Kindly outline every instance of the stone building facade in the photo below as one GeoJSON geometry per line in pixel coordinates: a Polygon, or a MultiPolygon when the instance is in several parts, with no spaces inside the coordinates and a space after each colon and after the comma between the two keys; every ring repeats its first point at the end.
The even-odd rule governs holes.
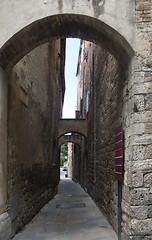
{"type": "Polygon", "coordinates": [[[41,207],[51,199],[56,193],[59,180],[59,162],[55,161],[58,159],[57,142],[57,128],[58,121],[61,116],[65,85],[64,78],[64,66],[65,40],[56,40],[43,45],[35,49],[27,55],[13,68],[11,76],[9,80],[8,91],[8,187],[7,210],[11,219],[12,235],[30,221],[33,216],[39,211],[41,207]]]}
{"type": "MultiPolygon", "coordinates": [[[[120,235],[119,231],[122,230],[121,239],[151,239],[152,235],[150,222],[152,221],[151,216],[151,206],[152,202],[151,191],[151,174],[152,170],[150,160],[145,166],[145,162],[140,160],[140,157],[146,154],[151,159],[151,141],[146,140],[147,144],[143,142],[142,148],[133,144],[132,148],[137,149],[136,155],[132,149],[128,148],[128,122],[129,120],[127,116],[128,112],[128,107],[126,103],[129,97],[127,91],[127,80],[126,75],[122,68],[115,58],[107,52],[101,47],[86,41],[81,41],[77,72],[78,78],[78,101],[77,108],[80,118],[86,118],[88,126],[87,143],[85,144],[83,138],[81,148],[75,145],[73,169],[73,174],[74,180],[80,182],[83,187],[88,191],[99,207],[103,210],[116,232],[120,235]],[[119,185],[115,177],[115,130],[121,123],[124,131],[124,170],[123,174],[121,208],[118,205],[118,189],[119,185]],[[139,172],[137,166],[130,170],[131,166],[128,160],[128,153],[131,161],[131,156],[133,161],[140,161],[139,172]],[[121,228],[118,230],[118,208],[121,209],[121,228]],[[130,188],[125,180],[131,177],[130,188]],[[130,224],[138,230],[135,231],[128,228],[130,224]],[[139,225],[137,228],[137,222],[139,225]]],[[[130,104],[129,112],[133,111],[138,114],[140,110],[130,104]]],[[[146,100],[144,106],[140,104],[138,99],[139,106],[148,111],[146,100]]],[[[147,127],[147,134],[151,134],[150,125],[146,123],[147,127]]],[[[142,135],[143,123],[139,127],[142,135]]],[[[144,96],[140,94],[140,99],[144,96]]]]}

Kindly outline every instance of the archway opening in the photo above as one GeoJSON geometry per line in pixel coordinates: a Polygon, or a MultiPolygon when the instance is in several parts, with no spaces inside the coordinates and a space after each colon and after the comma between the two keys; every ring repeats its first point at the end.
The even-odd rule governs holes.
{"type": "Polygon", "coordinates": [[[13,66],[24,56],[32,50],[38,46],[47,42],[51,40],[62,38],[69,38],[69,37],[82,39],[90,41],[102,46],[116,58],[125,69],[128,65],[129,61],[133,55],[133,50],[126,40],[115,30],[103,22],[96,19],[97,18],[89,17],[84,15],[68,14],[63,14],[59,15],[56,15],[38,20],[27,26],[11,37],[8,42],[6,42],[0,50],[0,59],[1,65],[4,69],[8,69],[13,66]]]}
{"type": "MultiPolygon", "coordinates": [[[[38,186],[47,186],[44,192],[44,196],[51,186],[54,192],[49,192],[51,198],[55,192],[59,179],[59,165],[56,161],[57,156],[57,138],[64,135],[68,130],[57,132],[59,119],[63,101],[64,89],[63,82],[60,82],[61,78],[64,82],[64,78],[59,69],[59,60],[61,59],[60,64],[65,59],[60,57],[58,48],[53,49],[53,45],[56,40],[59,42],[68,37],[78,37],[82,39],[88,40],[93,43],[97,43],[99,47],[94,47],[96,51],[101,50],[103,59],[98,56],[94,56],[90,58],[90,65],[98,61],[97,75],[101,77],[105,77],[103,81],[99,81],[96,76],[92,80],[92,74],[97,70],[89,71],[89,82],[87,82],[83,91],[90,92],[90,100],[87,100],[88,94],[83,97],[84,102],[92,101],[93,107],[87,114],[86,109],[88,108],[84,103],[82,107],[81,118],[84,124],[84,116],[86,119],[85,123],[89,127],[88,134],[89,132],[88,148],[89,160],[88,162],[79,156],[86,169],[85,181],[83,183],[81,175],[75,180],[82,181],[82,185],[86,187],[96,202],[103,204],[103,208],[107,214],[115,229],[118,229],[115,224],[116,214],[114,207],[111,211],[111,207],[115,197],[112,193],[113,175],[113,163],[111,164],[110,158],[113,159],[113,139],[114,129],[120,121],[126,121],[125,115],[122,115],[122,95],[126,79],[123,73],[128,69],[129,61],[134,53],[126,40],[118,33],[102,22],[96,19],[81,15],[65,15],[63,14],[43,19],[28,26],[15,35],[5,44],[1,50],[0,60],[3,66],[10,74],[10,69],[26,54],[32,50],[37,51],[36,47],[41,45],[41,54],[43,51],[43,47],[53,51],[46,54],[49,58],[53,52],[55,61],[52,65],[52,69],[55,68],[56,73],[51,75],[51,81],[47,82],[48,86],[48,92],[46,87],[42,86],[39,79],[37,82],[38,86],[37,91],[40,93],[39,98],[43,95],[43,90],[47,92],[46,96],[53,96],[53,101],[47,98],[47,104],[43,101],[39,104],[37,97],[28,97],[27,88],[34,92],[33,83],[36,83],[28,79],[28,72],[25,76],[23,71],[18,70],[20,75],[14,73],[13,80],[19,83],[21,78],[25,80],[25,86],[19,86],[17,90],[12,87],[13,82],[9,81],[9,109],[15,106],[14,96],[18,96],[18,91],[20,92],[20,102],[15,110],[20,111],[21,115],[18,120],[27,124],[28,128],[21,129],[12,112],[9,112],[9,117],[8,122],[12,117],[14,120],[14,127],[16,131],[17,138],[14,137],[9,127],[9,137],[8,144],[13,148],[9,153],[11,157],[14,161],[23,157],[24,161],[21,165],[25,165],[23,176],[27,174],[30,179],[29,171],[25,169],[32,169],[35,177],[31,183],[38,186]],[[27,154],[23,156],[27,149],[30,149],[29,156],[32,148],[32,155],[37,148],[31,139],[35,139],[35,132],[37,128],[43,132],[43,140],[39,139],[38,144],[42,141],[44,148],[44,153],[41,148],[36,154],[36,163],[31,165],[27,154]],[[33,121],[25,117],[29,109],[27,104],[32,104],[34,110],[38,105],[43,112],[34,113],[30,110],[33,115],[33,121]],[[43,155],[46,161],[43,170],[45,173],[44,183],[39,184],[39,178],[42,169],[41,166],[43,155]],[[19,143],[21,131],[23,136],[22,142],[26,141],[28,144],[21,145],[18,153],[14,150],[19,143]],[[104,169],[112,177],[108,179],[108,185],[106,182],[104,169]],[[104,190],[104,195],[97,194],[102,186],[104,190]],[[53,160],[51,163],[47,160],[48,153],[53,160]],[[46,104],[51,112],[47,117],[46,104]],[[27,138],[27,132],[32,133],[32,138],[27,138]],[[106,72],[108,64],[112,69],[112,71],[106,72]],[[49,39],[50,43],[42,47],[42,43],[48,42],[49,39]],[[50,121],[50,127],[46,123],[46,119],[50,121]],[[110,155],[105,159],[105,151],[110,155]],[[103,88],[105,84],[105,91],[97,91],[103,88]],[[108,52],[112,53],[116,59],[113,58],[108,52]],[[39,116],[38,121],[35,117],[37,113],[39,116]],[[99,69],[99,63],[100,59],[102,64],[99,69]],[[101,179],[101,184],[95,185],[101,179]],[[50,143],[52,147],[50,152],[49,145],[50,143]],[[102,160],[102,166],[98,163],[102,160]],[[47,135],[52,133],[51,138],[47,135]],[[20,107],[24,105],[24,110],[20,107]],[[90,180],[88,183],[86,177],[90,180]],[[56,83],[53,79],[57,79],[56,83]],[[51,177],[51,181],[47,180],[51,177]],[[62,100],[59,103],[58,99],[62,100]],[[105,123],[102,126],[101,122],[105,123]],[[108,133],[104,134],[105,130],[108,133]]],[[[29,219],[23,219],[21,215],[13,215],[12,221],[17,217],[21,217],[23,221],[16,228],[21,228],[29,219]]],[[[82,131],[70,128],[69,132],[80,133],[85,137],[84,128],[81,124],[82,131]]],[[[28,54],[22,61],[22,65],[26,64],[30,59],[28,54]]],[[[12,199],[15,196],[16,188],[10,190],[12,199]]],[[[39,189],[34,188],[35,199],[36,199],[39,189]]],[[[42,67],[42,62],[38,63],[37,68],[42,67]]],[[[25,210],[28,212],[26,201],[22,200],[25,202],[25,210]]],[[[61,42],[60,51],[64,50],[61,42]]],[[[79,146],[75,152],[80,153],[79,146]]],[[[32,72],[32,67],[27,71],[32,72]]],[[[84,74],[88,75],[87,69],[84,74]]],[[[12,164],[15,174],[16,170],[12,164]]],[[[38,208],[32,213],[35,214],[38,208]]],[[[9,181],[14,181],[10,177],[9,181]]],[[[87,62],[87,56],[84,60],[87,62]]],[[[48,69],[50,65],[46,64],[48,69]]],[[[80,163],[79,168],[83,166],[80,163]]],[[[45,53],[43,58],[46,59],[45,53]]]]}

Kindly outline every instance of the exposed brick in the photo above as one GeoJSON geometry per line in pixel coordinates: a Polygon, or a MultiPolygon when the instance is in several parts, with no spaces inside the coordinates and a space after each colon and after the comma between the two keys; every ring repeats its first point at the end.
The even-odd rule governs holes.
{"type": "MultiPolygon", "coordinates": [[[[97,203],[99,207],[105,211],[113,226],[116,230],[117,227],[115,223],[116,222],[117,202],[117,183],[114,176],[115,158],[115,128],[121,123],[122,119],[121,117],[122,105],[123,87],[125,83],[125,78],[118,63],[115,58],[100,47],[91,43],[88,43],[88,59],[85,63],[85,84],[84,89],[90,86],[90,73],[92,53],[94,49],[94,75],[93,84],[90,90],[91,94],[89,98],[90,107],[89,105],[88,128],[88,140],[87,138],[88,152],[86,163],[87,169],[85,174],[82,169],[79,177],[74,168],[74,176],[77,175],[77,179],[88,191],[97,203]],[[87,181],[84,180],[85,175],[86,174],[87,181]],[[101,89],[105,89],[102,92],[101,89]]],[[[85,105],[86,99],[84,93],[84,107],[83,111],[85,114],[85,105]]],[[[74,161],[78,163],[79,159],[75,155],[76,159],[74,161]]]]}
{"type": "Polygon", "coordinates": [[[58,85],[59,81],[55,81],[60,74],[59,61],[54,61],[57,55],[60,51],[60,39],[56,42],[48,43],[37,48],[23,58],[13,69],[12,76],[9,80],[8,115],[8,200],[7,204],[8,212],[10,212],[10,198],[17,194],[19,200],[18,204],[19,210],[18,216],[14,219],[12,219],[12,235],[30,221],[41,208],[46,203],[56,194],[59,180],[59,168],[58,164],[54,165],[54,159],[58,159],[57,153],[55,150],[55,143],[57,140],[57,126],[60,115],[60,105],[61,104],[59,94],[59,90],[61,90],[60,94],[62,95],[62,87],[58,85]],[[19,98],[19,91],[21,85],[25,89],[28,96],[28,103],[26,106],[19,98]],[[51,99],[53,95],[55,99],[51,99]]]}

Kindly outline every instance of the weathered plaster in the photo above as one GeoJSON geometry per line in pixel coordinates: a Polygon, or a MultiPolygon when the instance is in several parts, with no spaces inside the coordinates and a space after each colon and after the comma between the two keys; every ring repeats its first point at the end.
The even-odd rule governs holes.
{"type": "Polygon", "coordinates": [[[15,34],[19,31],[33,22],[46,17],[62,13],[63,14],[80,14],[92,17],[94,17],[96,11],[98,13],[95,17],[107,24],[114,29],[124,36],[131,46],[133,46],[132,36],[133,34],[133,5],[132,1],[123,1],[111,0],[102,1],[98,0],[94,0],[90,1],[86,0],[78,0],[74,2],[73,0],[60,0],[56,1],[52,0],[36,0],[26,1],[22,0],[20,1],[16,0],[12,1],[6,0],[5,1],[1,0],[0,3],[1,14],[0,19],[0,27],[1,31],[0,46],[1,47],[15,34]],[[104,6],[104,11],[102,10],[104,6]]]}
{"type": "Polygon", "coordinates": [[[17,1],[18,0],[12,1],[7,0],[5,2],[0,0],[0,7],[1,11],[0,20],[1,37],[0,40],[0,65],[6,68],[8,64],[13,66],[26,54],[37,46],[50,40],[50,39],[64,37],[77,37],[83,39],[92,41],[98,44],[103,44],[106,49],[117,57],[121,63],[125,60],[125,66],[131,54],[131,49],[134,49],[134,20],[133,16],[134,6],[133,2],[123,1],[119,2],[111,0],[103,1],[94,1],[80,0],[76,1],[70,0],[61,0],[57,1],[49,0],[33,0],[29,2],[17,1]]]}

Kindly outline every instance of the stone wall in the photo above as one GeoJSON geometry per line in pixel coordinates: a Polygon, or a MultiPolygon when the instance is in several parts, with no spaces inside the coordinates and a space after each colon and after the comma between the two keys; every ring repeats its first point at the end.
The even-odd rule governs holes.
{"type": "Polygon", "coordinates": [[[23,58],[12,70],[12,76],[9,80],[8,95],[8,203],[7,209],[10,215],[12,223],[12,235],[26,224],[40,209],[47,202],[56,194],[59,180],[59,162],[57,148],[57,126],[61,111],[63,97],[64,95],[64,72],[64,57],[61,62],[61,51],[64,52],[65,41],[58,40],[53,42],[48,43],[37,48],[23,58]]]}
{"type": "Polygon", "coordinates": [[[136,35],[135,39],[136,47],[135,57],[132,61],[132,66],[130,69],[130,75],[126,85],[126,89],[129,94],[124,94],[126,101],[126,106],[129,112],[126,123],[126,128],[127,126],[125,137],[126,146],[125,157],[125,166],[126,172],[124,180],[123,199],[122,205],[123,215],[123,228],[122,239],[126,239],[139,240],[143,239],[147,240],[152,239],[152,230],[151,226],[152,218],[151,212],[152,198],[152,191],[151,193],[152,185],[152,50],[152,45],[151,41],[152,37],[152,25],[151,2],[147,0],[137,0],[135,8],[135,23],[136,35]]]}
{"type": "MultiPolygon", "coordinates": [[[[89,100],[88,126],[87,147],[87,153],[85,150],[87,145],[83,143],[80,165],[81,170],[79,173],[79,180],[83,186],[89,193],[98,205],[104,212],[117,232],[117,182],[114,175],[115,153],[115,130],[123,121],[122,114],[123,100],[123,89],[125,81],[125,77],[120,66],[114,57],[98,46],[92,43],[85,42],[85,51],[81,51],[85,54],[83,63],[84,74],[83,113],[83,117],[86,117],[87,113],[86,103],[87,101],[86,92],[89,92],[88,96],[89,100]]],[[[80,156],[76,152],[76,156],[80,156]]]]}
{"type": "MultiPolygon", "coordinates": [[[[86,160],[81,156],[80,166],[86,166],[81,172],[81,176],[77,173],[75,179],[81,183],[86,188],[97,203],[104,211],[117,232],[117,183],[114,178],[114,136],[115,128],[121,123],[123,124],[124,136],[124,176],[122,188],[122,233],[121,239],[125,240],[152,239],[151,225],[152,219],[151,211],[152,199],[151,195],[152,179],[152,107],[151,103],[152,87],[152,74],[151,27],[151,6],[150,1],[136,1],[135,12],[135,23],[136,33],[135,42],[137,49],[134,56],[127,65],[124,73],[115,59],[101,48],[91,44],[87,46],[88,51],[86,59],[86,51],[82,51],[83,57],[82,56],[84,69],[83,108],[82,117],[86,116],[86,96],[85,92],[87,83],[90,91],[89,100],[88,130],[87,149],[87,156],[86,160]],[[94,50],[93,56],[94,62],[93,82],[90,86],[91,54],[94,50]]],[[[80,157],[78,153],[74,155],[80,157]]],[[[81,112],[80,106],[79,111],[81,112]]]]}
{"type": "Polygon", "coordinates": [[[76,182],[80,182],[80,180],[81,174],[80,176],[81,168],[81,149],[78,145],[74,144],[73,143],[73,148],[72,163],[72,180],[76,182]]]}
{"type": "Polygon", "coordinates": [[[125,78],[117,61],[112,56],[102,49],[97,46],[94,50],[94,82],[92,88],[92,93],[90,106],[88,120],[88,131],[90,135],[88,139],[88,177],[90,180],[88,186],[89,190],[97,203],[98,203],[99,207],[103,209],[114,228],[117,232],[117,213],[118,209],[117,202],[117,183],[114,176],[115,156],[115,129],[123,122],[122,115],[122,92],[125,78]]]}

